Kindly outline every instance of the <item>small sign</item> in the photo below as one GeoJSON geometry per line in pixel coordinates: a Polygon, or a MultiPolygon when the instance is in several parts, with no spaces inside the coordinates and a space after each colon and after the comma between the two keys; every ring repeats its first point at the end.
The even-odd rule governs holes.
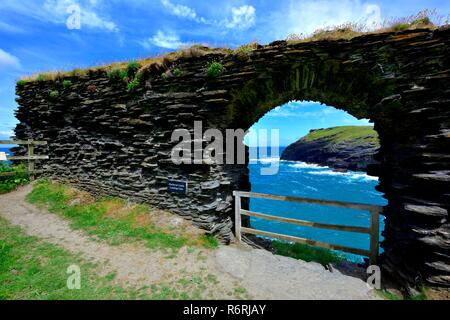
{"type": "Polygon", "coordinates": [[[188,189],[188,185],[187,181],[171,180],[169,180],[168,183],[168,189],[167,187],[168,192],[172,193],[187,194],[188,189]]]}
{"type": "Polygon", "coordinates": [[[7,161],[7,156],[5,152],[0,152],[0,161],[7,161]]]}

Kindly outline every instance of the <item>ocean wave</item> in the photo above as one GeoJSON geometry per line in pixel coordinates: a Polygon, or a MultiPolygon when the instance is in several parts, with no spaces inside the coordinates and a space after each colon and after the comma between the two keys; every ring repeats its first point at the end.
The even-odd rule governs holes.
{"type": "Polygon", "coordinates": [[[259,162],[260,163],[265,163],[280,162],[280,158],[278,157],[269,157],[271,158],[266,158],[250,159],[250,163],[254,164],[259,162]]]}
{"type": "Polygon", "coordinates": [[[292,163],[292,161],[290,165],[289,163],[289,166],[295,168],[308,169],[323,170],[328,169],[330,168],[326,166],[322,166],[315,164],[302,162],[298,162],[292,163]]]}
{"type": "Polygon", "coordinates": [[[378,177],[376,177],[370,176],[365,173],[361,172],[340,172],[329,170],[325,170],[327,171],[311,171],[307,172],[308,174],[315,175],[320,175],[337,176],[341,176],[356,180],[357,180],[378,181],[378,177]]]}

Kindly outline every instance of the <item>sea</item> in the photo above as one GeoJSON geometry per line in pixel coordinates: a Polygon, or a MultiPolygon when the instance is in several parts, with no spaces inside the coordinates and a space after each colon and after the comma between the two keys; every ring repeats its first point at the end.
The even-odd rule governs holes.
{"type": "MultiPolygon", "coordinates": [[[[281,160],[277,157],[268,157],[249,165],[251,188],[252,192],[330,200],[346,201],[385,206],[387,202],[375,188],[379,182],[377,177],[368,176],[365,172],[337,172],[330,168],[309,163],[281,160]],[[274,162],[278,163],[278,173],[274,175],[261,175],[261,168],[274,164],[274,162]]],[[[318,205],[296,203],[263,199],[250,199],[250,210],[253,211],[272,215],[323,223],[366,227],[370,227],[370,213],[365,211],[318,205]]],[[[368,250],[370,241],[368,234],[363,234],[306,227],[251,217],[250,223],[252,228],[336,244],[368,250]]],[[[356,262],[363,262],[363,256],[338,252],[350,260],[356,262]]],[[[382,239],[381,233],[384,228],[384,217],[380,215],[380,239],[382,239]]],[[[279,154],[281,155],[284,148],[280,148],[279,154]]]]}

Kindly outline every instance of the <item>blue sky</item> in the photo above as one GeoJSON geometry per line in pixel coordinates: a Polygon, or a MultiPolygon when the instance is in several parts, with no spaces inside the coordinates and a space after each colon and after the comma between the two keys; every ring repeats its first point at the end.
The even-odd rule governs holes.
{"type": "MultiPolygon", "coordinates": [[[[0,139],[8,138],[16,122],[13,111],[17,106],[15,102],[15,82],[22,75],[51,70],[65,70],[145,57],[168,52],[195,43],[217,46],[235,47],[255,40],[262,44],[285,37],[291,33],[308,34],[319,28],[354,21],[376,24],[387,18],[406,16],[425,8],[434,8],[444,17],[450,13],[450,1],[424,0],[375,0],[371,1],[351,0],[228,0],[200,1],[184,0],[0,0],[0,139]],[[67,23],[73,12],[73,5],[79,6],[81,15],[80,28],[69,29],[67,23]]],[[[275,117],[269,121],[264,118],[259,125],[279,125],[283,136],[297,138],[311,128],[335,125],[342,116],[341,112],[327,113],[327,119],[302,116],[304,112],[317,113],[325,108],[315,105],[303,108],[293,107],[283,113],[291,115],[282,117],[283,110],[275,111],[275,117]]]]}
{"type": "MultiPolygon", "coordinates": [[[[347,125],[371,125],[367,119],[358,120],[346,112],[317,102],[304,102],[293,102],[277,107],[268,113],[252,126],[251,130],[258,130],[263,129],[267,130],[267,137],[270,137],[269,129],[279,129],[279,146],[286,146],[296,141],[308,133],[310,129],[316,129],[347,125]]],[[[250,145],[249,141],[246,141],[246,144],[250,145]]],[[[272,145],[268,141],[267,145],[272,145]]]]}

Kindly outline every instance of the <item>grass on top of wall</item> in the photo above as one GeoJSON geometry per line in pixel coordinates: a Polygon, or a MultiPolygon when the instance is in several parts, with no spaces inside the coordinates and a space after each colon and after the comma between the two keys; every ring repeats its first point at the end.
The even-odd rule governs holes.
{"type": "MultiPolygon", "coordinates": [[[[225,48],[212,48],[202,45],[196,45],[163,55],[136,60],[121,62],[116,62],[84,69],[75,69],[71,71],[53,71],[35,74],[22,77],[17,83],[18,87],[22,87],[29,82],[42,81],[50,81],[63,80],[67,77],[77,77],[86,75],[92,72],[104,71],[108,73],[121,71],[125,72],[130,70],[131,65],[133,68],[134,72],[141,72],[154,66],[162,71],[162,76],[167,71],[170,65],[175,63],[178,59],[204,56],[208,54],[214,54],[233,55],[238,57],[247,55],[259,47],[255,41],[251,43],[243,45],[235,49],[225,48]]],[[[312,35],[292,34],[285,39],[290,43],[301,42],[308,42],[324,40],[349,40],[355,37],[367,34],[374,34],[386,32],[394,32],[424,28],[433,30],[440,26],[449,24],[448,18],[438,15],[436,10],[423,10],[418,13],[407,17],[399,18],[394,18],[384,21],[381,26],[374,27],[359,23],[348,22],[341,25],[331,27],[327,27],[317,30],[312,35]]]]}
{"type": "Polygon", "coordinates": [[[184,246],[195,246],[213,249],[218,247],[218,240],[212,236],[193,232],[185,227],[175,227],[170,225],[160,226],[152,220],[152,212],[158,212],[145,204],[134,204],[122,199],[110,197],[98,199],[94,199],[88,194],[62,184],[45,180],[41,180],[33,185],[33,190],[27,197],[27,201],[33,204],[47,207],[49,211],[69,219],[73,228],[83,230],[89,234],[104,240],[113,245],[137,241],[143,241],[148,248],[175,251],[184,246]]]}

